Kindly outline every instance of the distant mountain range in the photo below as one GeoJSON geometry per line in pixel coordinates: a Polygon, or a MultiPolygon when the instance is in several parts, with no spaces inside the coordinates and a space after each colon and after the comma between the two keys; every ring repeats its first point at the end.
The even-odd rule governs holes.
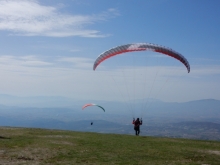
{"type": "MultiPolygon", "coordinates": [[[[131,134],[135,134],[131,123],[134,116],[129,112],[124,104],[120,102],[110,102],[102,101],[98,102],[106,109],[106,113],[98,110],[94,111],[90,109],[82,110],[82,105],[86,102],[78,101],[62,97],[40,97],[24,98],[7,95],[0,95],[0,126],[26,127],[58,129],[91,132],[110,133],[131,134]],[[93,125],[89,124],[93,121],[93,125]]],[[[210,140],[220,140],[220,100],[208,99],[180,103],[172,102],[163,102],[158,100],[154,100],[154,104],[147,111],[143,117],[143,126],[141,126],[141,134],[147,136],[156,136],[190,138],[210,140]]],[[[140,116],[135,116],[136,117],[142,117],[140,116]]]]}

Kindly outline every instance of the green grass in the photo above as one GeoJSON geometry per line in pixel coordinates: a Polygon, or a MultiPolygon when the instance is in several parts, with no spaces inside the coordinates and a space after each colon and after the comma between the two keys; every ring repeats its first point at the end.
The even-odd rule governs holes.
{"type": "Polygon", "coordinates": [[[48,164],[56,165],[61,164],[81,164],[100,165],[107,164],[112,165],[116,164],[121,165],[136,165],[140,164],[147,165],[220,165],[220,141],[214,141],[189,140],[185,139],[163,138],[140,136],[109,134],[90,133],[66,131],[54,130],[38,129],[20,128],[0,127],[0,164],[48,164]]]}

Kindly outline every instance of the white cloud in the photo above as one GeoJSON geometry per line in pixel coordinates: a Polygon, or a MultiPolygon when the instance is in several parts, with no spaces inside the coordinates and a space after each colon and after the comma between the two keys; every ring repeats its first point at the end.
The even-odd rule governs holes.
{"type": "MultiPolygon", "coordinates": [[[[46,96],[51,95],[55,95],[71,97],[75,97],[80,99],[85,98],[85,99],[90,97],[88,94],[91,90],[97,94],[99,91],[94,91],[98,89],[95,88],[97,79],[95,77],[99,75],[95,74],[90,65],[90,69],[85,69],[85,67],[88,68],[88,64],[92,60],[84,58],[62,58],[49,62],[44,59],[32,55],[30,56],[17,57],[15,56],[0,56],[0,75],[3,79],[0,83],[0,89],[1,93],[5,93],[14,95],[25,96],[31,96],[44,95],[46,96]]],[[[100,80],[98,83],[102,83],[100,80]]],[[[96,98],[100,96],[98,94],[96,98]]]]}
{"type": "Polygon", "coordinates": [[[87,69],[92,70],[93,60],[88,58],[74,57],[65,57],[59,58],[61,57],[56,57],[54,58],[55,60],[48,62],[48,60],[42,58],[34,55],[24,56],[12,56],[6,55],[4,56],[0,56],[0,66],[2,69],[3,70],[8,70],[8,68],[13,68],[18,71],[18,68],[25,70],[30,70],[30,67],[33,67],[41,69],[50,68],[54,68],[60,69],[58,68],[77,69],[87,69]]]}
{"type": "Polygon", "coordinates": [[[56,61],[61,62],[63,62],[72,64],[73,67],[78,68],[82,68],[80,69],[84,68],[88,69],[92,69],[93,64],[94,60],[88,58],[74,57],[63,57],[65,58],[61,58],[56,61]]]}
{"type": "MultiPolygon", "coordinates": [[[[48,63],[48,60],[42,57],[31,55],[22,57],[14,56],[0,56],[0,76],[3,78],[0,83],[0,89],[2,93],[27,96],[42,95],[55,95],[73,97],[80,99],[93,99],[119,100],[132,99],[127,97],[133,94],[136,99],[141,99],[144,97],[155,97],[155,98],[167,101],[182,101],[196,98],[200,98],[201,89],[211,96],[216,91],[215,89],[219,81],[214,82],[206,77],[213,73],[215,77],[220,77],[218,71],[220,66],[209,66],[193,68],[193,72],[188,74],[186,70],[183,66],[173,68],[166,66],[158,70],[158,67],[148,66],[147,70],[143,67],[138,67],[135,72],[129,68],[125,68],[122,70],[115,69],[107,70],[104,66],[95,71],[92,70],[93,60],[88,58],[72,57],[58,57],[48,63]],[[205,79],[205,81],[200,81],[197,77],[205,79]],[[190,90],[193,94],[192,96],[187,94],[190,90]],[[212,90],[209,89],[214,86],[212,90]]],[[[215,98],[219,98],[218,93],[215,98]]]]}
{"type": "Polygon", "coordinates": [[[4,66],[4,68],[5,68],[12,66],[16,67],[17,66],[24,66],[22,67],[27,66],[36,67],[49,66],[53,64],[45,61],[43,61],[39,59],[35,56],[31,55],[33,56],[24,56],[20,57],[12,56],[0,56],[0,66],[4,66]]]}
{"type": "Polygon", "coordinates": [[[218,65],[209,65],[207,66],[195,66],[191,72],[192,75],[200,76],[200,77],[204,76],[219,75],[220,75],[220,66],[218,65]]]}
{"type": "Polygon", "coordinates": [[[199,78],[199,77],[201,78],[209,76],[218,75],[220,75],[220,61],[216,59],[200,58],[191,58],[189,59],[191,66],[191,70],[189,74],[191,75],[189,76],[193,76],[199,78]]]}
{"type": "Polygon", "coordinates": [[[16,35],[35,36],[40,36],[63,37],[70,36],[93,37],[104,37],[108,35],[99,34],[101,33],[97,30],[87,29],[84,27],[95,22],[100,21],[106,20],[113,15],[117,15],[117,12],[113,9],[109,9],[108,11],[101,13],[97,15],[74,15],[64,14],[60,12],[58,8],[51,6],[45,6],[41,5],[38,1],[34,0],[0,0],[0,30],[6,30],[11,32],[16,35]]]}

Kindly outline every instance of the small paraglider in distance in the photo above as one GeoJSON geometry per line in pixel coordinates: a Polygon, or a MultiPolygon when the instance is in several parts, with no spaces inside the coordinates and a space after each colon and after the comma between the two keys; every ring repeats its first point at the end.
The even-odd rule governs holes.
{"type": "MultiPolygon", "coordinates": [[[[89,104],[85,104],[82,108],[83,111],[84,109],[85,108],[91,106],[96,106],[100,108],[105,112],[105,110],[102,106],[92,103],[87,103],[89,104]]],[[[91,122],[91,125],[93,125],[93,122],[91,122]]]]}
{"type": "Polygon", "coordinates": [[[85,104],[82,108],[82,110],[87,107],[90,106],[96,106],[100,108],[105,112],[105,109],[99,105],[91,103],[87,104],[85,104]]]}

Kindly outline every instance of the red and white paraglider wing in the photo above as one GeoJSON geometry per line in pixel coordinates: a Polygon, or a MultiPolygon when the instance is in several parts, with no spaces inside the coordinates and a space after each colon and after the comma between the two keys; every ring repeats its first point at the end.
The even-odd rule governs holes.
{"type": "Polygon", "coordinates": [[[133,44],[129,44],[118,46],[106,51],[99,55],[95,61],[93,66],[93,70],[95,70],[99,64],[103,62],[105,60],[116,55],[117,55],[128,52],[139,51],[143,51],[148,50],[161,53],[165,55],[171,56],[172,57],[178,60],[182,63],[184,64],[187,69],[188,73],[190,72],[190,66],[186,58],[179,53],[169,48],[153,44],[147,43],[137,43],[133,44]]]}

